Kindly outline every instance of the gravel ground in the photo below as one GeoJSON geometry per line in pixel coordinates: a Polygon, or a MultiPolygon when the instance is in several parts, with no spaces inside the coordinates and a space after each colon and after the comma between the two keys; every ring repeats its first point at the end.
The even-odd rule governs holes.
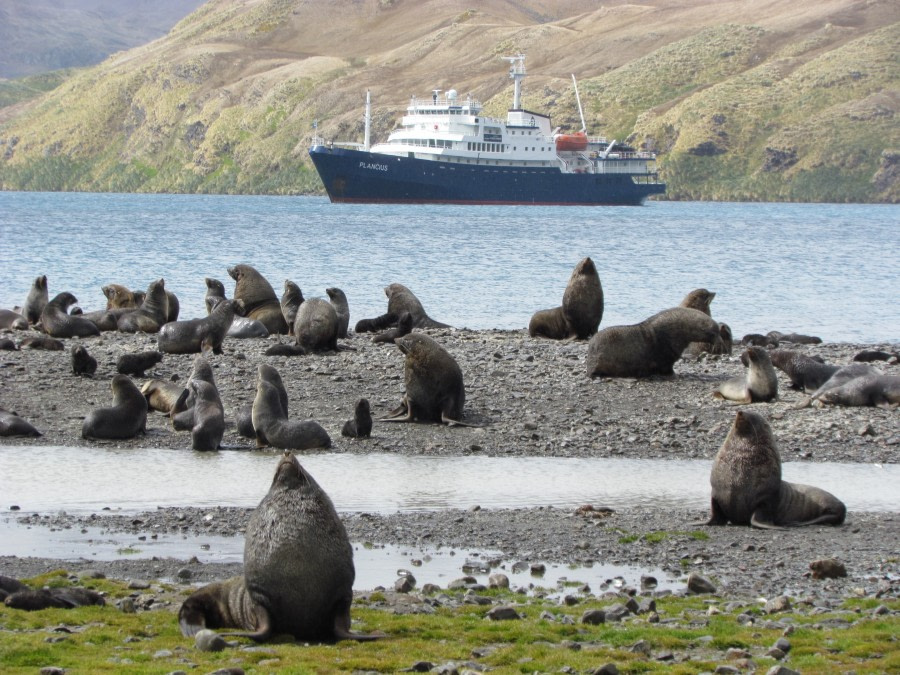
{"type": "MultiPolygon", "coordinates": [[[[254,400],[256,366],[265,361],[280,370],[289,394],[291,418],[316,418],[331,434],[337,453],[389,452],[407,455],[553,456],[558,457],[713,458],[739,407],[712,398],[717,383],[742,372],[738,348],[732,356],[680,361],[672,378],[589,380],[584,371],[587,343],[534,340],[523,331],[428,330],[460,363],[466,382],[465,420],[481,428],[450,428],[434,425],[377,423],[371,441],[342,439],[340,429],[360,397],[368,397],[376,420],[398,405],[403,392],[403,356],[393,345],[372,344],[368,335],[353,335],[343,343],[354,349],[327,356],[265,357],[263,352],[279,339],[226,340],[224,355],[209,357],[230,423],[236,410],[254,400]]],[[[378,543],[496,549],[506,562],[608,563],[660,568],[682,575],[694,570],[715,581],[723,594],[745,597],[785,593],[829,599],[861,595],[900,596],[900,515],[850,512],[846,525],[765,532],[742,527],[692,528],[706,513],[634,509],[596,518],[554,508],[535,509],[447,511],[390,515],[352,514],[345,519],[352,540],[378,543]],[[808,563],[822,557],[836,557],[848,566],[848,578],[822,582],[809,578],[808,563]],[[708,540],[687,534],[700,528],[708,540]]],[[[80,437],[81,421],[90,410],[110,404],[109,384],[118,354],[155,349],[155,336],[107,334],[98,338],[67,341],[65,352],[0,352],[0,406],[18,412],[45,434],[38,439],[4,439],[4,445],[93,445],[80,437]],[[69,348],[80,341],[101,364],[93,378],[75,377],[71,371],[69,348]]],[[[788,388],[788,379],[780,372],[778,401],[752,406],[770,420],[784,461],[896,463],[900,446],[900,411],[871,408],[793,408],[804,396],[788,388]]],[[[166,509],[134,517],[98,516],[89,522],[68,515],[31,521],[57,527],[102,526],[114,531],[195,535],[210,531],[203,509],[166,509]]],[[[26,577],[49,569],[99,567],[112,577],[174,577],[184,560],[137,560],[68,562],[40,559],[0,558],[0,574],[26,577]]],[[[164,415],[150,414],[147,435],[115,445],[190,449],[190,434],[173,432],[164,415]]],[[[864,348],[897,352],[897,345],[786,345],[843,365],[864,348]]],[[[168,355],[147,376],[184,382],[191,371],[192,355],[168,355]]],[[[216,533],[240,534],[249,514],[245,509],[216,509],[216,533]]],[[[236,566],[194,563],[196,582],[233,574],[236,566]]],[[[232,448],[253,447],[229,425],[222,444],[232,448]]],[[[900,374],[896,359],[877,365],[888,373],[900,374]]]]}

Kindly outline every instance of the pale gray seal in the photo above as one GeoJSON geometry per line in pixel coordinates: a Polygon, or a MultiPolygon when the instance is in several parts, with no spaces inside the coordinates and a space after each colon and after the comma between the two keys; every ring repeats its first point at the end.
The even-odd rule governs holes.
{"type": "Polygon", "coordinates": [[[31,423],[17,415],[16,413],[0,408],[0,437],[27,436],[37,437],[43,435],[31,423]]]}
{"type": "Polygon", "coordinates": [[[98,364],[96,359],[88,353],[84,346],[79,344],[72,347],[71,354],[71,361],[73,374],[78,375],[85,375],[91,377],[96,371],[98,364]]]}
{"type": "Polygon", "coordinates": [[[768,353],[764,347],[748,347],[744,353],[748,360],[747,374],[732,378],[719,385],[713,394],[718,398],[743,403],[768,402],[778,397],[778,383],[776,374],[768,353]]]}
{"type": "Polygon", "coordinates": [[[304,297],[298,285],[290,280],[285,280],[280,305],[283,317],[289,328],[289,335],[293,335],[294,325],[299,308],[304,301],[304,297]]]}
{"type": "Polygon", "coordinates": [[[334,308],[338,318],[338,329],[337,338],[344,339],[348,337],[350,314],[348,301],[345,294],[341,289],[334,287],[330,287],[325,290],[334,308]]]}
{"type": "Polygon", "coordinates": [[[885,408],[896,408],[900,403],[900,376],[877,373],[865,375],[851,379],[840,385],[826,389],[816,395],[813,399],[823,404],[849,406],[873,406],[885,408]]]}
{"type": "Polygon", "coordinates": [[[377,639],[379,635],[364,636],[351,632],[350,610],[355,572],[352,547],[344,527],[329,497],[290,452],[286,452],[279,464],[269,491],[250,517],[245,536],[243,583],[235,579],[202,588],[187,599],[179,610],[179,622],[183,634],[190,636],[205,627],[241,628],[247,633],[226,633],[262,641],[279,634],[289,634],[298,640],[326,641],[377,639]]]}
{"type": "Polygon", "coordinates": [[[188,353],[200,353],[211,350],[215,354],[222,354],[222,344],[234,319],[234,301],[226,300],[218,303],[207,317],[182,321],[169,322],[162,326],[159,332],[157,343],[159,350],[165,353],[183,354],[188,353]]]}
{"type": "Polygon", "coordinates": [[[157,333],[168,320],[169,312],[169,298],[166,291],[164,279],[161,278],[150,283],[143,300],[138,308],[120,315],[117,323],[119,332],[137,333],[135,332],[157,333]]]}
{"type": "Polygon", "coordinates": [[[40,320],[44,330],[48,335],[58,338],[85,337],[101,335],[99,328],[91,321],[78,316],[73,316],[68,313],[68,308],[78,302],[75,296],[68,292],[61,292],[44,306],[40,320]]]}
{"type": "Polygon", "coordinates": [[[22,309],[22,314],[30,324],[35,325],[39,324],[41,320],[41,315],[45,306],[49,302],[48,284],[46,275],[42,275],[35,278],[29,291],[22,309]]]}
{"type": "Polygon", "coordinates": [[[169,415],[175,406],[181,395],[185,390],[184,386],[170,380],[150,379],[141,386],[141,391],[148,403],[148,411],[156,411],[169,415]]]}
{"type": "Polygon", "coordinates": [[[433,320],[428,316],[419,300],[410,289],[399,283],[393,283],[385,287],[384,291],[388,299],[388,313],[398,316],[404,311],[408,311],[413,319],[413,326],[417,328],[449,328],[449,325],[433,320]]]}
{"type": "Polygon", "coordinates": [[[597,332],[604,311],[604,300],[602,287],[596,267],[591,258],[587,256],[575,266],[563,295],[561,307],[538,311],[531,318],[528,329],[530,336],[561,340],[571,338],[581,340],[588,339],[597,332]]]}
{"type": "Polygon", "coordinates": [[[370,437],[373,424],[368,399],[362,398],[357,403],[354,410],[354,418],[345,422],[342,429],[342,436],[348,437],[365,438],[370,437]]]}
{"type": "Polygon", "coordinates": [[[29,327],[29,321],[21,314],[12,310],[0,309],[0,329],[15,330],[27,330],[29,327]]]}
{"type": "Polygon", "coordinates": [[[297,344],[309,352],[337,351],[338,347],[337,343],[339,327],[339,322],[337,314],[332,304],[321,298],[310,298],[301,304],[296,317],[294,327],[294,333],[297,344]]]}
{"type": "Polygon", "coordinates": [[[840,366],[828,364],[795,350],[781,349],[775,349],[768,353],[773,365],[787,374],[791,382],[791,388],[797,389],[810,393],[822,386],[833,374],[839,370],[840,366]]]}
{"type": "Polygon", "coordinates": [[[786,482],[781,479],[781,460],[770,426],[762,416],[749,410],[742,410],[737,413],[728,435],[714,458],[710,478],[712,488],[710,525],[747,524],[760,528],[773,529],[786,525],[841,524],[845,520],[846,508],[842,502],[826,491],[810,486],[786,482]]]}
{"type": "Polygon", "coordinates": [[[92,410],[84,420],[82,427],[82,437],[86,439],[128,439],[146,431],[147,403],[142,393],[128,376],[117,374],[112,379],[110,384],[113,396],[113,407],[92,410]]]}
{"type": "Polygon", "coordinates": [[[713,342],[719,334],[719,326],[713,319],[698,310],[677,307],[662,311],[637,324],[607,327],[593,336],[589,342],[586,360],[587,373],[589,377],[641,377],[673,374],[673,366],[690,342],[713,342]]]}
{"type": "Polygon", "coordinates": [[[270,283],[252,265],[240,264],[228,268],[229,275],[237,282],[233,296],[235,304],[235,310],[238,315],[258,320],[265,325],[270,334],[286,334],[289,330],[283,316],[280,303],[270,283]]]}

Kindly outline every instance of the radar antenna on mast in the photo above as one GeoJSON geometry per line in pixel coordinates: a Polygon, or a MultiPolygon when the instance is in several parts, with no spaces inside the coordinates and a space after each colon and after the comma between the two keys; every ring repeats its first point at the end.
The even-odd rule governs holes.
{"type": "Polygon", "coordinates": [[[576,98],[577,104],[582,126],[581,128],[581,132],[586,132],[586,126],[579,94],[576,79],[574,74],[572,74],[572,78],[575,91],[576,98]]]}
{"type": "Polygon", "coordinates": [[[520,54],[510,57],[500,57],[510,62],[509,76],[514,80],[514,91],[513,110],[517,110],[521,109],[521,83],[524,78],[526,73],[524,64],[525,58],[525,54],[520,54]]]}

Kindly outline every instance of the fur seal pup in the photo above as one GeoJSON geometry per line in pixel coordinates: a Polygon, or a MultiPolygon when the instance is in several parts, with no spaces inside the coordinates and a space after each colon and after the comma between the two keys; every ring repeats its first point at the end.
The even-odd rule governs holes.
{"type": "Polygon", "coordinates": [[[819,337],[795,333],[784,333],[777,331],[769,331],[766,336],[777,343],[786,342],[798,344],[820,344],[824,341],[819,337]]]}
{"type": "Polygon", "coordinates": [[[179,398],[185,390],[185,387],[175,382],[171,381],[156,379],[150,379],[141,386],[141,391],[147,401],[148,407],[148,411],[156,411],[169,415],[175,406],[179,398]]]}
{"type": "Polygon", "coordinates": [[[718,398],[743,403],[768,402],[778,397],[778,383],[776,374],[768,353],[764,347],[749,347],[744,353],[748,360],[748,369],[747,374],[732,378],[724,382],[715,390],[714,395],[718,398]]]}
{"type": "Polygon", "coordinates": [[[814,399],[822,404],[849,406],[873,406],[885,408],[896,408],[900,403],[900,375],[890,375],[878,373],[871,373],[859,377],[853,378],[840,385],[826,389],[816,395],[814,399]]]}
{"type": "Polygon", "coordinates": [[[11,310],[4,309],[0,309],[0,329],[13,330],[27,330],[29,327],[29,322],[23,315],[11,310]]]}
{"type": "Polygon", "coordinates": [[[147,402],[140,390],[126,375],[117,374],[112,379],[110,384],[113,396],[113,407],[94,409],[85,418],[82,427],[82,439],[131,439],[139,433],[144,433],[146,428],[147,402]]]}
{"type": "Polygon", "coordinates": [[[84,337],[100,335],[100,330],[92,321],[78,316],[73,316],[68,313],[68,308],[78,302],[75,296],[68,292],[62,292],[57,295],[45,305],[40,318],[41,325],[46,333],[53,337],[59,338],[84,337]]]}
{"type": "Polygon", "coordinates": [[[158,351],[143,351],[145,352],[123,354],[118,357],[116,363],[117,372],[124,375],[132,375],[138,377],[144,377],[145,371],[152,368],[163,360],[163,354],[158,351]]]}
{"type": "Polygon", "coordinates": [[[757,346],[769,348],[777,348],[779,345],[778,340],[768,336],[756,333],[750,333],[743,336],[740,343],[744,346],[757,346]]]}
{"type": "Polygon", "coordinates": [[[887,352],[878,350],[864,350],[855,354],[852,360],[855,362],[863,362],[888,361],[894,358],[900,359],[900,354],[887,352]]]}
{"type": "Polygon", "coordinates": [[[193,409],[194,426],[191,430],[192,444],[192,449],[199,451],[209,451],[216,450],[220,447],[225,428],[224,409],[217,388],[213,385],[200,379],[194,379],[187,383],[195,398],[193,409]]]}
{"type": "Polygon", "coordinates": [[[73,374],[91,376],[95,373],[98,365],[97,360],[87,352],[86,348],[82,345],[74,345],[71,351],[71,361],[73,374]]]}
{"type": "Polygon", "coordinates": [[[395,327],[377,335],[372,338],[372,342],[377,343],[395,343],[396,338],[407,335],[412,332],[412,318],[409,312],[404,311],[398,319],[395,327]]]}
{"type": "Polygon", "coordinates": [[[330,287],[325,290],[334,308],[338,318],[338,333],[337,338],[344,339],[348,337],[350,314],[348,301],[345,294],[341,289],[334,287],[330,287]]]}
{"type": "Polygon", "coordinates": [[[0,337],[0,350],[9,351],[15,351],[19,349],[12,339],[5,337],[0,337]]]}
{"type": "MultiPolygon", "coordinates": [[[[354,331],[357,333],[374,332],[390,328],[396,325],[398,321],[398,315],[390,312],[372,319],[363,319],[357,322],[354,331]]],[[[409,314],[409,312],[404,313],[409,314]]]]}
{"type": "Polygon", "coordinates": [[[561,307],[537,311],[529,321],[529,335],[533,337],[541,337],[558,340],[571,338],[582,340],[588,339],[597,332],[603,314],[604,302],[602,287],[595,265],[590,257],[586,257],[575,266],[564,292],[561,307]]]}
{"type": "Polygon", "coordinates": [[[300,306],[304,301],[303,295],[298,285],[290,280],[285,280],[280,304],[283,317],[288,326],[288,334],[293,335],[294,326],[297,312],[300,306]]]}
{"type": "MultiPolygon", "coordinates": [[[[269,333],[264,324],[255,319],[251,319],[246,317],[234,316],[225,336],[237,339],[246,339],[260,337],[268,337],[269,333]]],[[[212,296],[206,296],[206,303],[210,314],[218,304],[226,300],[223,298],[212,296]]]]}
{"type": "Polygon", "coordinates": [[[742,410],[737,413],[728,435],[714,458],[710,478],[712,490],[711,503],[711,516],[706,525],[746,524],[765,529],[777,529],[781,526],[790,525],[794,526],[820,524],[840,525],[845,520],[846,508],[842,502],[826,491],[811,486],[790,483],[781,479],[781,460],[770,426],[762,416],[749,410],[742,410]]]}
{"type": "Polygon", "coordinates": [[[286,334],[289,330],[282,312],[280,303],[270,283],[252,266],[244,264],[240,264],[228,268],[229,275],[237,282],[233,296],[236,314],[258,320],[265,325],[270,334],[286,334]]]}
{"type": "Polygon", "coordinates": [[[234,302],[229,300],[219,302],[208,316],[204,318],[170,322],[163,325],[160,330],[157,345],[159,350],[166,353],[184,354],[191,353],[200,353],[210,350],[215,354],[222,354],[222,344],[234,319],[234,302]]]}
{"type": "Polygon", "coordinates": [[[269,491],[251,515],[245,536],[243,584],[239,578],[202,588],[187,599],[178,612],[182,634],[189,636],[208,626],[218,625],[242,629],[249,632],[225,634],[263,641],[279,634],[288,634],[303,641],[376,640],[380,635],[361,635],[351,632],[350,610],[355,572],[352,547],[344,527],[329,497],[291,453],[286,452],[280,461],[269,491]]]}
{"type": "Polygon", "coordinates": [[[10,594],[4,599],[4,604],[11,608],[29,611],[36,611],[51,608],[70,609],[76,607],[92,605],[105,606],[105,599],[96,591],[80,587],[33,589],[27,587],[10,594]]]}
{"type": "Polygon", "coordinates": [[[216,279],[207,277],[205,283],[207,287],[207,291],[204,300],[207,314],[211,313],[212,309],[221,301],[227,299],[223,282],[216,279]]]}
{"type": "Polygon", "coordinates": [[[413,326],[417,328],[450,328],[450,325],[433,320],[428,316],[419,300],[410,289],[399,283],[393,283],[385,287],[384,291],[388,299],[388,313],[398,316],[404,311],[408,311],[413,319],[413,326]]]}
{"type": "Polygon", "coordinates": [[[19,346],[20,349],[37,349],[49,351],[60,351],[64,349],[64,343],[60,340],[46,336],[29,336],[20,341],[19,346]]]}
{"type": "MultiPolygon", "coordinates": [[[[690,343],[684,351],[697,357],[702,353],[730,355],[733,347],[733,341],[731,329],[727,324],[719,323],[719,338],[710,343],[702,342],[690,343]]],[[[711,317],[710,305],[717,294],[704,288],[692,290],[682,301],[679,306],[699,310],[711,317]]]]}
{"type": "Polygon", "coordinates": [[[165,280],[161,278],[150,283],[143,301],[137,309],[125,313],[119,316],[117,324],[119,332],[137,333],[135,332],[157,333],[168,320],[169,310],[169,299],[165,287],[165,280]]]}
{"type": "Polygon", "coordinates": [[[406,391],[400,406],[383,419],[388,421],[411,422],[415,421],[445,423],[450,425],[465,424],[461,421],[465,399],[465,392],[462,372],[457,362],[446,350],[430,337],[421,333],[414,332],[395,339],[395,344],[405,356],[404,375],[406,391]]]}
{"type": "Polygon", "coordinates": [[[588,345],[586,360],[587,373],[589,377],[641,377],[673,374],[673,366],[690,342],[713,342],[719,334],[719,326],[713,319],[698,310],[677,307],[661,311],[637,324],[607,327],[593,336],[588,345]]]}
{"type": "Polygon", "coordinates": [[[368,399],[362,398],[357,402],[354,412],[354,418],[345,422],[342,429],[342,436],[347,437],[370,438],[373,424],[368,399]]]}
{"type": "Polygon", "coordinates": [[[824,384],[833,374],[839,370],[840,366],[828,364],[795,350],[781,349],[776,349],[769,352],[770,359],[773,365],[784,372],[790,379],[792,388],[811,393],[824,384]]]}
{"type": "Polygon", "coordinates": [[[27,436],[38,437],[43,435],[31,423],[15,414],[0,407],[0,437],[27,436]]]}
{"type": "Polygon", "coordinates": [[[40,323],[43,310],[49,300],[48,287],[48,283],[46,275],[42,275],[35,278],[25,300],[21,313],[30,324],[37,325],[40,323]]]}
{"type": "Polygon", "coordinates": [[[339,328],[339,320],[333,305],[321,298],[310,298],[301,304],[295,320],[294,331],[296,342],[299,346],[310,352],[337,351],[338,347],[337,343],[339,328]]]}
{"type": "Polygon", "coordinates": [[[257,447],[271,446],[283,449],[295,449],[302,450],[331,447],[331,440],[326,430],[315,420],[291,421],[284,413],[278,391],[275,386],[260,377],[258,380],[257,393],[251,409],[251,418],[257,441],[257,447]]]}

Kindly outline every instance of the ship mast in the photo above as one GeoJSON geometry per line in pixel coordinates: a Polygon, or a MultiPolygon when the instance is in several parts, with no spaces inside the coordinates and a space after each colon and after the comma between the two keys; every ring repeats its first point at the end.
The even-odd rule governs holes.
{"type": "Polygon", "coordinates": [[[520,54],[510,57],[501,57],[510,62],[509,76],[514,80],[514,91],[513,110],[517,110],[521,109],[521,83],[524,78],[526,73],[524,64],[525,58],[525,54],[520,54]]]}
{"type": "Polygon", "coordinates": [[[364,122],[364,151],[370,151],[370,139],[371,117],[371,104],[370,91],[367,89],[366,96],[366,102],[364,122]]]}

